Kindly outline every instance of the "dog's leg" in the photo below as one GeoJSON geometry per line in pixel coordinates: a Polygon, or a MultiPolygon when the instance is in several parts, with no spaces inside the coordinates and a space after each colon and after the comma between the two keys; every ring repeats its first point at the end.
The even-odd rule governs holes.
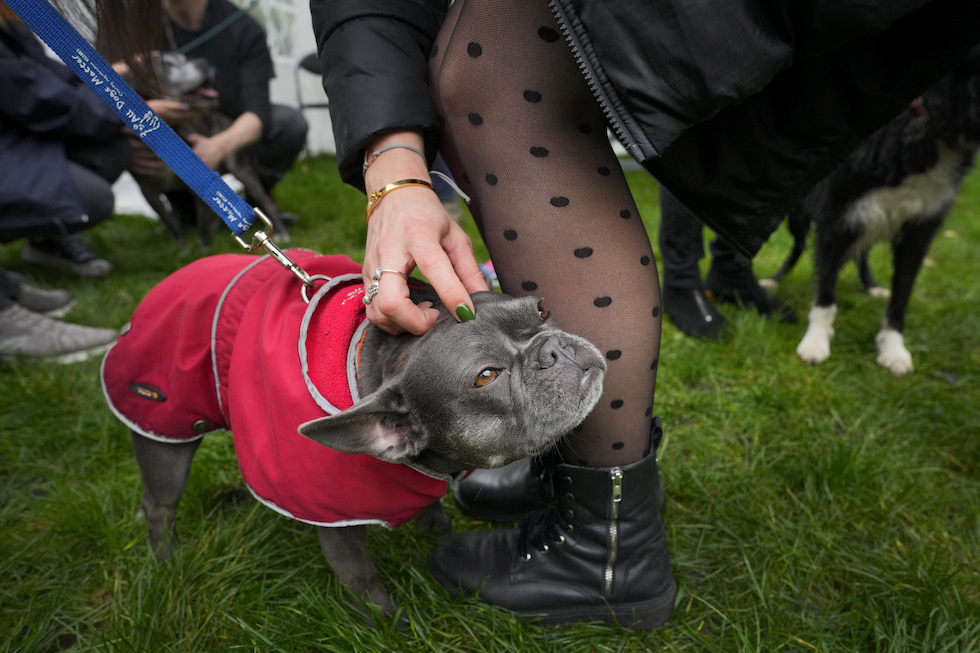
{"type": "Polygon", "coordinates": [[[156,441],[131,431],[131,438],[144,489],[141,507],[147,521],[151,546],[157,558],[162,561],[170,558],[173,547],[177,545],[176,528],[176,509],[187,483],[194,454],[200,443],[200,439],[184,443],[168,443],[156,441]]]}
{"type": "Polygon", "coordinates": [[[869,258],[870,248],[861,253],[855,262],[858,268],[859,275],[865,294],[874,297],[882,297],[886,298],[890,296],[890,291],[878,285],[874,278],[869,265],[869,258]]]}
{"type": "Polygon", "coordinates": [[[777,272],[769,277],[759,281],[760,285],[768,289],[775,289],[783,277],[793,269],[804,251],[811,223],[810,215],[804,211],[802,207],[797,207],[788,214],[786,221],[788,229],[793,238],[793,247],[787,258],[777,272]]]}
{"type": "Polygon", "coordinates": [[[395,609],[388,592],[380,579],[367,545],[367,528],[363,525],[340,527],[318,527],[318,533],[321,549],[327,561],[340,581],[357,596],[380,607],[386,615],[394,614],[395,609]]]}
{"type": "Polygon", "coordinates": [[[269,194],[256,179],[256,183],[249,193],[255,201],[257,205],[269,218],[273,226],[274,232],[274,240],[282,244],[290,242],[291,239],[282,218],[281,212],[278,206],[269,194]]]}
{"type": "Polygon", "coordinates": [[[273,226],[273,240],[278,243],[288,243],[290,238],[282,218],[280,209],[273,199],[263,186],[253,166],[251,152],[243,151],[234,154],[226,159],[223,164],[227,170],[242,182],[247,197],[268,216],[273,226]]]}
{"type": "Polygon", "coordinates": [[[844,262],[847,249],[856,238],[854,234],[829,233],[818,224],[814,254],[817,282],[817,291],[815,299],[808,316],[808,329],[796,349],[798,355],[803,361],[813,365],[823,363],[830,355],[830,343],[834,335],[833,324],[837,313],[836,298],[836,287],[840,270],[844,262]]]}
{"type": "Polygon", "coordinates": [[[215,222],[220,219],[208,205],[207,205],[199,198],[195,196],[194,207],[195,205],[195,222],[198,235],[199,243],[203,251],[209,250],[212,243],[215,222]]]}
{"type": "Polygon", "coordinates": [[[439,501],[435,501],[427,506],[415,517],[414,521],[416,528],[425,533],[441,536],[448,535],[451,531],[452,523],[451,518],[447,515],[439,501]]]}
{"type": "Polygon", "coordinates": [[[824,307],[813,304],[808,315],[808,328],[796,349],[797,354],[804,362],[814,365],[824,362],[830,356],[830,343],[835,333],[833,326],[837,310],[836,304],[824,307]]]}
{"type": "Polygon", "coordinates": [[[176,242],[183,238],[184,227],[164,193],[164,187],[157,178],[138,175],[134,175],[144,197],[149,205],[157,214],[162,224],[176,242]]]}
{"type": "Polygon", "coordinates": [[[905,346],[903,335],[908,304],[915,281],[929,247],[945,216],[944,210],[940,215],[915,220],[905,224],[892,243],[894,267],[891,297],[887,307],[881,328],[875,338],[878,351],[877,363],[898,375],[902,375],[915,371],[911,355],[905,346]]]}

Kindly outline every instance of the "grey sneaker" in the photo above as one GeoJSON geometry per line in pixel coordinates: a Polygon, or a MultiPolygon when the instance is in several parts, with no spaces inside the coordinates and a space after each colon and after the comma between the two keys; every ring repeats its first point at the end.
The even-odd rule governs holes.
{"type": "Polygon", "coordinates": [[[60,318],[67,314],[75,304],[75,300],[72,294],[66,290],[61,289],[43,290],[27,284],[19,274],[13,273],[8,273],[10,277],[16,279],[19,285],[17,295],[11,298],[16,303],[32,312],[37,313],[53,318],[60,318]]]}
{"type": "Polygon", "coordinates": [[[71,234],[40,240],[28,241],[24,246],[21,252],[21,259],[28,263],[45,266],[64,271],[72,272],[84,277],[99,277],[104,275],[112,269],[111,263],[95,254],[76,235],[71,234]]]}
{"type": "Polygon", "coordinates": [[[17,304],[0,311],[0,358],[12,358],[19,355],[31,358],[43,358],[62,363],[70,363],[84,360],[93,355],[106,351],[117,340],[117,332],[111,329],[93,328],[58,321],[30,311],[17,304]]]}

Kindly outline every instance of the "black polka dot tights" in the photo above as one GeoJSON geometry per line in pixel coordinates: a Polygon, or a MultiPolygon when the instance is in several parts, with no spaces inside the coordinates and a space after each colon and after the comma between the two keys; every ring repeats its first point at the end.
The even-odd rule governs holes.
{"type": "Polygon", "coordinates": [[[609,145],[603,116],[586,84],[544,0],[456,0],[435,46],[431,64],[433,92],[445,119],[444,153],[457,180],[473,199],[472,207],[505,292],[517,295],[531,294],[541,297],[563,327],[592,341],[606,356],[608,369],[602,398],[585,423],[563,441],[562,454],[566,462],[603,467],[638,461],[648,449],[661,331],[660,291],[651,245],[616,158],[609,145]]]}

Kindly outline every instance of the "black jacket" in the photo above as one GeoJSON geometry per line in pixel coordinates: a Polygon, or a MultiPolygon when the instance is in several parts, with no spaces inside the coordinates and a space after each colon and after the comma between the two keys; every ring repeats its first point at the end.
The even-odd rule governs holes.
{"type": "MultiPolygon", "coordinates": [[[[617,134],[629,151],[689,208],[748,255],[756,253],[792,205],[867,135],[894,115],[980,41],[980,4],[975,0],[849,0],[843,3],[814,0],[549,0],[562,29],[617,134]]],[[[430,101],[426,77],[426,61],[445,8],[442,0],[311,0],[311,4],[342,174],[347,182],[361,188],[360,165],[365,144],[377,133],[403,128],[422,128],[431,156],[438,141],[439,119],[430,101]]]]}
{"type": "Polygon", "coordinates": [[[276,75],[264,28],[255,19],[229,0],[208,0],[200,29],[196,31],[188,31],[166,18],[174,42],[167,35],[164,40],[171,49],[181,49],[223,24],[225,27],[193,48],[182,51],[190,57],[205,58],[214,70],[214,87],[218,94],[220,111],[233,120],[246,111],[255,113],[266,130],[270,123],[270,82],[276,75]]]}
{"type": "Polygon", "coordinates": [[[68,67],[48,57],[32,32],[21,23],[0,24],[0,241],[7,241],[35,228],[58,222],[68,226],[84,222],[84,210],[70,174],[64,142],[112,139],[120,133],[123,124],[96,94],[83,85],[68,67]]]}
{"type": "Polygon", "coordinates": [[[440,120],[430,99],[427,72],[429,54],[448,7],[448,0],[311,0],[311,10],[323,74],[323,84],[330,101],[330,110],[340,171],[344,181],[363,190],[362,166],[364,146],[377,134],[402,129],[422,129],[425,135],[428,155],[432,162],[439,142],[440,120]]]}

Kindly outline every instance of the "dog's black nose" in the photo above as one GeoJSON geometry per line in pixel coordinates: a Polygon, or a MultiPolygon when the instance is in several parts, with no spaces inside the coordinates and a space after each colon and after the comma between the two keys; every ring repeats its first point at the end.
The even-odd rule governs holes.
{"type": "Polygon", "coordinates": [[[548,337],[541,340],[536,353],[536,358],[540,369],[547,369],[555,365],[561,358],[570,359],[574,359],[575,350],[573,345],[564,341],[564,339],[557,337],[548,337]]]}

